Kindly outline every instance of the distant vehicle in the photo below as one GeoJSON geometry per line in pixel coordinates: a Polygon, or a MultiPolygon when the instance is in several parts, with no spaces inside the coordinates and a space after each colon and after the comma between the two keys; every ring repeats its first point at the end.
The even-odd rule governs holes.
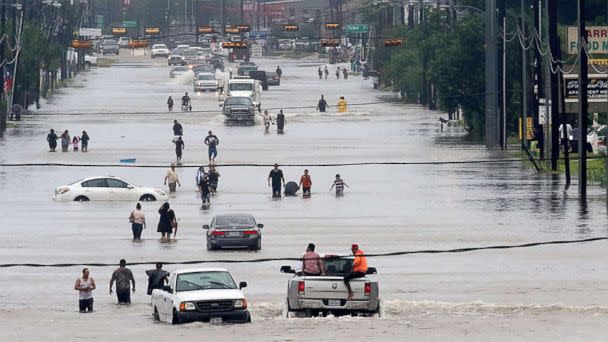
{"type": "Polygon", "coordinates": [[[128,48],[130,41],[131,43],[131,38],[127,37],[120,37],[118,40],[118,44],[120,48],[128,48]]]}
{"type": "Polygon", "coordinates": [[[189,71],[187,67],[185,66],[176,66],[172,68],[170,72],[170,78],[175,78],[188,72],[189,71]]]}
{"type": "Polygon", "coordinates": [[[181,55],[174,52],[172,52],[168,57],[168,65],[185,65],[185,61],[183,57],[181,55]]]}
{"type": "Polygon", "coordinates": [[[245,96],[241,97],[227,97],[224,102],[219,105],[223,107],[222,112],[225,117],[225,124],[244,123],[250,125],[254,125],[255,112],[256,110],[253,102],[251,98],[252,97],[245,96]]]}
{"type": "Polygon", "coordinates": [[[196,50],[188,49],[184,51],[183,50],[182,55],[186,63],[190,64],[191,61],[198,58],[198,55],[196,50]]]}
{"type": "Polygon", "coordinates": [[[190,47],[190,46],[185,44],[181,44],[176,46],[176,51],[177,49],[178,53],[183,55],[183,52],[189,49],[190,47]]]}
{"type": "Polygon", "coordinates": [[[89,68],[93,66],[97,66],[97,62],[98,58],[97,57],[86,54],[85,54],[84,58],[85,64],[85,66],[89,68]]]}
{"type": "Polygon", "coordinates": [[[228,80],[227,96],[238,97],[246,96],[251,98],[255,107],[261,110],[261,82],[257,80],[252,79],[247,76],[241,76],[228,80]]]}
{"type": "Polygon", "coordinates": [[[276,72],[272,71],[268,72],[266,72],[267,78],[267,82],[269,86],[280,86],[280,78],[276,72]]]}
{"type": "Polygon", "coordinates": [[[200,65],[195,65],[192,69],[196,78],[197,75],[201,73],[210,73],[214,74],[215,72],[215,68],[210,64],[198,64],[200,65]]]}
{"type": "Polygon", "coordinates": [[[261,250],[263,224],[258,224],[252,215],[246,214],[229,214],[224,215],[218,215],[213,218],[211,224],[202,226],[206,230],[207,250],[214,250],[223,247],[245,247],[257,250],[261,250]]]}
{"type": "Polygon", "coordinates": [[[194,82],[194,92],[209,91],[216,91],[218,87],[218,82],[215,77],[215,73],[200,72],[202,73],[198,73],[194,82]]]}
{"type": "Polygon", "coordinates": [[[249,76],[251,79],[258,80],[262,86],[262,90],[268,90],[268,81],[267,72],[265,71],[255,70],[257,71],[251,71],[249,72],[249,76]]]}
{"type": "Polygon", "coordinates": [[[141,187],[133,185],[120,178],[111,176],[105,177],[94,177],[86,178],[65,186],[61,186],[55,189],[55,193],[53,199],[56,201],[146,201],[167,200],[168,197],[164,191],[155,188],[147,187],[141,187]]]}
{"type": "Polygon", "coordinates": [[[259,67],[254,64],[253,65],[248,63],[248,64],[240,64],[237,70],[237,75],[242,76],[248,76],[251,71],[257,71],[259,67]]]}
{"type": "MultiPolygon", "coordinates": [[[[305,276],[288,266],[281,266],[281,273],[295,274],[288,281],[286,305],[284,312],[287,317],[292,312],[304,314],[308,317],[321,314],[321,315],[332,314],[336,315],[349,314],[361,314],[367,316],[371,316],[375,314],[381,315],[381,302],[379,298],[379,289],[377,280],[372,280],[368,276],[352,279],[350,282],[353,293],[353,298],[347,301],[348,291],[344,283],[343,277],[352,270],[353,256],[324,255],[323,259],[324,269],[324,276],[305,276]]],[[[368,267],[367,275],[378,273],[374,267],[368,267]]]]}
{"type": "Polygon", "coordinates": [[[223,58],[222,60],[221,56],[211,56],[210,58],[210,62],[214,67],[215,69],[219,69],[220,71],[224,71],[224,67],[223,58]]]}
{"type": "Polygon", "coordinates": [[[169,51],[166,45],[164,44],[154,44],[153,46],[152,44],[151,54],[151,58],[163,57],[166,58],[169,56],[169,51]]]}
{"type": "Polygon", "coordinates": [[[107,39],[105,41],[104,39],[100,45],[100,52],[102,55],[106,55],[110,54],[119,55],[119,46],[116,40],[107,39]]]}
{"type": "Polygon", "coordinates": [[[226,269],[218,268],[200,268],[179,270],[173,273],[167,286],[152,291],[151,299],[153,314],[155,320],[174,324],[178,324],[195,321],[207,321],[213,323],[233,322],[238,323],[251,323],[251,316],[247,309],[248,303],[242,291],[247,286],[247,282],[240,282],[238,288],[232,276],[226,269]]]}

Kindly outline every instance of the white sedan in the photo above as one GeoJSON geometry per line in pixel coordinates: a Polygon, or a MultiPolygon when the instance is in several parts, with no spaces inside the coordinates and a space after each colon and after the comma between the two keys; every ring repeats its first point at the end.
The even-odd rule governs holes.
{"type": "Polygon", "coordinates": [[[55,189],[53,200],[58,201],[146,201],[167,200],[168,196],[164,191],[155,188],[135,186],[119,178],[110,176],[104,177],[94,177],[86,178],[65,186],[61,186],[55,189]]]}

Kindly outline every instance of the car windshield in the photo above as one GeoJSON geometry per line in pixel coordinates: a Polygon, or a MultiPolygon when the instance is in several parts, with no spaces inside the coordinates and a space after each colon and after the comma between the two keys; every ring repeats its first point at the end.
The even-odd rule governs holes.
{"type": "Polygon", "coordinates": [[[105,40],[101,43],[104,44],[117,44],[117,42],[113,40],[105,40]]]}
{"type": "Polygon", "coordinates": [[[342,275],[350,273],[352,270],[352,266],[353,260],[348,258],[338,257],[339,256],[329,257],[327,255],[324,261],[325,271],[325,275],[342,275]]]}
{"type": "Polygon", "coordinates": [[[197,52],[194,50],[187,50],[183,52],[184,57],[193,57],[193,58],[197,57],[197,52]]]}
{"type": "Polygon", "coordinates": [[[235,105],[250,106],[252,105],[252,101],[250,98],[246,97],[238,97],[234,98],[230,98],[226,99],[224,106],[235,105]]]}
{"type": "Polygon", "coordinates": [[[200,80],[213,80],[215,79],[213,75],[209,74],[200,74],[197,79],[200,80]]]}
{"type": "Polygon", "coordinates": [[[153,44],[153,49],[165,49],[167,48],[166,45],[162,44],[155,44],[154,46],[153,44]]]}
{"type": "Polygon", "coordinates": [[[187,68],[185,67],[176,67],[172,70],[175,72],[183,71],[187,71],[187,68]]]}
{"type": "Polygon", "coordinates": [[[228,226],[228,227],[235,226],[254,226],[255,224],[253,217],[249,216],[220,216],[217,217],[214,225],[217,227],[221,227],[228,226]]]}
{"type": "Polygon", "coordinates": [[[176,286],[176,292],[180,292],[197,290],[218,289],[238,289],[233,279],[229,273],[224,271],[212,271],[210,272],[196,272],[179,274],[177,277],[176,286]]]}
{"type": "Polygon", "coordinates": [[[233,91],[251,91],[252,89],[252,84],[248,83],[231,83],[229,87],[230,90],[233,91]]]}

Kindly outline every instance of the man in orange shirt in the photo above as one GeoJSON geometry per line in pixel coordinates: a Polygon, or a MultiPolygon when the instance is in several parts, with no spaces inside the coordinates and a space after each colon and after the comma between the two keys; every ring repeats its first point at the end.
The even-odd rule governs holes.
{"type": "Polygon", "coordinates": [[[349,293],[347,299],[348,300],[352,299],[352,292],[351,287],[349,281],[355,278],[361,278],[365,276],[367,271],[367,262],[363,251],[359,249],[358,244],[353,244],[351,247],[352,254],[356,257],[354,257],[353,267],[352,271],[348,274],[344,276],[344,281],[349,293]]]}
{"type": "Polygon", "coordinates": [[[312,183],[311,178],[308,173],[308,169],[304,169],[304,175],[301,177],[299,187],[303,188],[303,196],[305,197],[309,197],[310,195],[310,191],[312,183]]]}

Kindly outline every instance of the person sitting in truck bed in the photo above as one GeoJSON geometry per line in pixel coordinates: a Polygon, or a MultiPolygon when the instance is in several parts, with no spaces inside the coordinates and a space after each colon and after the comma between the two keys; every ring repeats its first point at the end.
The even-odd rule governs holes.
{"type": "Polygon", "coordinates": [[[350,280],[356,278],[360,278],[365,277],[367,270],[367,263],[366,258],[363,251],[359,249],[358,244],[352,244],[351,249],[354,256],[354,261],[352,271],[344,276],[344,282],[348,290],[348,295],[347,300],[350,300],[352,297],[352,292],[350,284],[350,280]]]}
{"type": "Polygon", "coordinates": [[[302,274],[305,276],[320,276],[324,274],[324,267],[323,262],[319,254],[315,252],[315,246],[313,243],[309,243],[306,252],[302,258],[303,265],[302,270],[302,274]]]}

